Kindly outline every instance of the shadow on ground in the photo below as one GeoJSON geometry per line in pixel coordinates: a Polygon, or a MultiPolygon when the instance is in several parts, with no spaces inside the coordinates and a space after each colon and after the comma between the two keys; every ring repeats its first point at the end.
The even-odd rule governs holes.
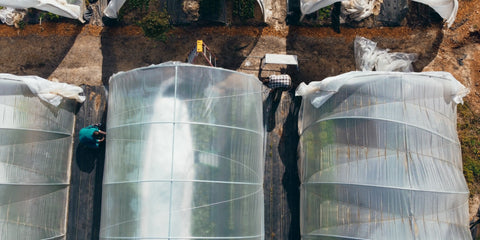
{"type": "MultiPolygon", "coordinates": [[[[72,25],[73,31],[71,34],[63,35],[55,35],[53,34],[45,36],[34,34],[21,35],[10,37],[0,37],[0,46],[2,46],[2,53],[0,56],[0,72],[18,75],[34,75],[47,78],[55,71],[67,54],[73,45],[82,28],[82,25],[72,25]]],[[[49,27],[51,24],[45,26],[46,30],[44,31],[51,31],[49,27]]],[[[8,26],[1,26],[7,28],[11,28],[8,26]]],[[[6,29],[12,31],[14,30],[8,29],[6,29]]]]}
{"type": "Polygon", "coordinates": [[[76,118],[74,142],[75,149],[73,157],[75,161],[72,165],[70,190],[69,191],[68,219],[67,232],[67,239],[77,240],[94,239],[99,239],[99,234],[101,211],[102,184],[105,156],[105,144],[101,144],[99,149],[91,149],[78,142],[78,132],[82,128],[92,124],[103,123],[105,126],[107,109],[106,104],[106,95],[103,86],[83,86],[84,92],[87,99],[80,107],[76,114],[76,118]]]}
{"type": "Polygon", "coordinates": [[[278,145],[278,150],[280,158],[285,168],[282,180],[282,184],[286,192],[287,202],[291,217],[288,235],[288,240],[296,240],[300,239],[300,182],[297,163],[298,159],[298,154],[297,149],[299,141],[298,126],[298,115],[301,104],[301,98],[294,95],[294,90],[290,90],[288,93],[292,99],[286,119],[283,125],[283,129],[279,144],[278,145]]]}

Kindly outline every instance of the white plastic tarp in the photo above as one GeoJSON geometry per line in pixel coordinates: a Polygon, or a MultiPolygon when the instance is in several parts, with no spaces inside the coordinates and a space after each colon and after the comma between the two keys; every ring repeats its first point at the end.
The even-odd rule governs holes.
{"type": "Polygon", "coordinates": [[[84,90],[80,87],[66,83],[54,82],[41,78],[37,76],[18,76],[10,74],[0,74],[0,79],[6,79],[20,81],[25,83],[33,94],[37,95],[41,99],[46,102],[55,106],[59,106],[64,98],[73,99],[82,104],[85,100],[85,96],[82,96],[84,90]]]}
{"type": "Polygon", "coordinates": [[[53,13],[64,17],[81,20],[79,21],[84,22],[82,12],[83,12],[84,2],[83,0],[0,0],[0,6],[15,8],[20,9],[34,8],[45,11],[53,13]]]}
{"type": "Polygon", "coordinates": [[[404,53],[398,52],[390,53],[388,49],[382,49],[377,47],[377,43],[370,40],[366,38],[356,36],[354,43],[354,51],[355,55],[356,69],[360,71],[388,71],[411,72],[414,70],[412,64],[417,58],[417,54],[413,53],[404,53]]]}
{"type": "MultiPolygon", "coordinates": [[[[434,9],[443,19],[445,19],[449,27],[454,23],[458,8],[458,0],[412,0],[427,5],[434,9]]],[[[343,4],[351,12],[354,12],[363,18],[367,16],[367,13],[373,13],[373,8],[375,0],[346,0],[343,4]],[[363,12],[359,15],[358,12],[363,12]]],[[[302,15],[310,14],[320,9],[328,6],[334,4],[332,3],[343,1],[341,0],[301,0],[301,9],[302,15]]],[[[342,13],[348,15],[348,11],[342,13]]]]}
{"type": "MultiPolygon", "coordinates": [[[[355,78],[358,76],[373,76],[382,75],[401,76],[405,75],[408,76],[408,73],[394,72],[389,73],[383,72],[350,72],[334,77],[330,77],[320,81],[315,81],[308,84],[308,85],[302,82],[297,88],[296,92],[296,96],[309,96],[312,105],[316,108],[318,108],[334,94],[337,93],[340,88],[345,85],[356,84],[360,85],[364,82],[370,81],[370,79],[365,77],[359,78],[355,78]]],[[[447,97],[446,101],[453,101],[457,104],[463,104],[463,99],[468,93],[470,91],[461,84],[448,72],[424,72],[420,73],[409,73],[413,76],[422,76],[427,77],[432,76],[441,79],[447,79],[439,83],[445,86],[445,96],[447,97]]]]}
{"type": "Polygon", "coordinates": [[[457,13],[459,5],[458,0],[412,0],[427,5],[434,9],[446,22],[449,28],[451,26],[455,20],[457,13]]]}
{"type": "Polygon", "coordinates": [[[104,13],[108,18],[112,18],[114,19],[118,17],[118,15],[119,11],[126,1],[127,0],[111,0],[108,4],[106,8],[104,9],[104,13]]]}
{"type": "Polygon", "coordinates": [[[300,220],[302,239],[322,239],[332,237],[341,239],[471,239],[468,224],[468,199],[469,193],[463,174],[461,151],[456,129],[456,106],[469,91],[450,74],[443,72],[406,73],[399,72],[352,72],[299,86],[296,94],[303,97],[299,118],[300,149],[299,170],[301,182],[300,220]]]}
{"type": "Polygon", "coordinates": [[[264,5],[263,0],[257,0],[257,1],[260,6],[262,13],[264,13],[264,5]]]}

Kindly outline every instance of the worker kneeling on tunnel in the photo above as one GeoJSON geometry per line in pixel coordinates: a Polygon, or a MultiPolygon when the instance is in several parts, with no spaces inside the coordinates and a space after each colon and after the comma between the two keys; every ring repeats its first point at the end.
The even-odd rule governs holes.
{"type": "Polygon", "coordinates": [[[82,128],[79,132],[79,138],[80,144],[82,144],[90,148],[94,148],[95,149],[99,148],[100,143],[104,142],[105,141],[106,133],[103,129],[101,124],[94,124],[96,125],[92,125],[82,128]]]}

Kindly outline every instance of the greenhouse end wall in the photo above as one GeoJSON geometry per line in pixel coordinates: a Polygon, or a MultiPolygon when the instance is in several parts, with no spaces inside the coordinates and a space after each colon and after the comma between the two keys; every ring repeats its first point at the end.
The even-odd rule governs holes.
{"type": "Polygon", "coordinates": [[[116,238],[195,239],[264,239],[263,163],[264,133],[263,127],[262,84],[253,76],[223,69],[172,62],[116,74],[110,80],[107,131],[107,139],[102,206],[100,239],[116,238]]]}
{"type": "Polygon", "coordinates": [[[31,93],[26,84],[2,74],[0,78],[0,201],[0,239],[12,240],[25,239],[65,239],[66,229],[66,217],[69,185],[70,181],[70,168],[72,152],[72,137],[75,118],[73,112],[75,102],[65,102],[58,107],[54,107],[42,101],[31,93]]]}
{"type": "Polygon", "coordinates": [[[302,86],[297,91],[303,98],[299,126],[300,132],[301,218],[301,229],[302,239],[471,239],[468,224],[468,190],[463,174],[461,150],[456,130],[456,106],[467,91],[464,87],[449,74],[439,72],[423,73],[352,72],[302,86]]]}

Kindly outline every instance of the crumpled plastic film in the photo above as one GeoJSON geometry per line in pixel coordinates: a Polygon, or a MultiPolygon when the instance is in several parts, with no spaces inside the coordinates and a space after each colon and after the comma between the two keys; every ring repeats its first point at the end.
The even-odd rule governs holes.
{"type": "Polygon", "coordinates": [[[383,2],[383,0],[346,0],[342,2],[342,9],[341,7],[342,16],[340,16],[344,18],[347,16],[351,19],[355,20],[356,21],[360,21],[369,16],[373,14],[376,15],[380,14],[381,5],[383,2]]]}
{"type": "Polygon", "coordinates": [[[373,14],[378,15],[380,8],[382,2],[383,4],[383,0],[302,0],[300,4],[301,4],[301,11],[303,15],[309,14],[326,7],[331,5],[336,2],[342,2],[341,15],[341,21],[344,22],[347,17],[348,17],[356,21],[360,21],[365,18],[373,14]]]}
{"type": "Polygon", "coordinates": [[[105,15],[106,16],[110,18],[117,18],[118,16],[119,11],[126,1],[127,0],[111,0],[103,11],[105,15]]]}
{"type": "Polygon", "coordinates": [[[83,18],[84,0],[0,0],[0,6],[8,7],[12,8],[21,9],[34,8],[45,11],[53,13],[61,16],[74,19],[78,19],[79,21],[84,22],[83,18]]]}
{"type": "Polygon", "coordinates": [[[26,14],[26,11],[22,10],[18,10],[11,8],[3,8],[5,9],[0,9],[0,22],[4,23],[11,26],[14,25],[16,26],[14,27],[18,27],[18,23],[22,20],[26,14]]]}
{"type": "Polygon", "coordinates": [[[301,182],[300,192],[301,196],[300,207],[301,234],[303,239],[321,239],[330,237],[355,239],[471,239],[469,228],[468,201],[469,192],[463,174],[461,151],[456,129],[456,106],[469,91],[447,72],[408,73],[396,72],[351,72],[299,87],[296,93],[303,96],[299,119],[300,149],[299,171],[301,182]]]}
{"type": "Polygon", "coordinates": [[[264,155],[264,140],[262,94],[262,83],[254,76],[223,69],[175,62],[170,62],[116,74],[110,78],[106,154],[102,203],[100,239],[126,238],[178,239],[264,239],[263,161],[264,155]]]}
{"type": "Polygon", "coordinates": [[[407,72],[412,72],[413,70],[412,62],[416,61],[418,55],[414,53],[390,53],[388,49],[384,49],[378,48],[376,43],[366,38],[356,36],[354,43],[354,49],[356,66],[357,70],[362,71],[384,71],[388,72],[392,71],[407,72]]]}
{"type": "Polygon", "coordinates": [[[24,82],[28,87],[32,93],[36,95],[41,99],[46,102],[55,106],[57,106],[61,104],[64,98],[72,99],[78,101],[76,102],[83,103],[85,100],[85,96],[82,96],[84,90],[80,87],[66,83],[54,82],[41,78],[37,76],[18,76],[10,74],[0,74],[0,79],[6,79],[24,82]]]}
{"type": "Polygon", "coordinates": [[[72,138],[75,119],[73,101],[54,108],[33,95],[25,83],[0,76],[0,222],[0,239],[10,240],[25,239],[66,239],[66,220],[72,149],[72,138]]]}

